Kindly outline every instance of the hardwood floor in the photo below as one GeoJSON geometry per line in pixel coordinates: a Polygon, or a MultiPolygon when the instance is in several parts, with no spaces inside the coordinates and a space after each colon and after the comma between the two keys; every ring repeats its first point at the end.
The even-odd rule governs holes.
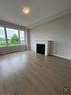
{"type": "Polygon", "coordinates": [[[33,53],[35,52],[28,51],[26,52],[21,52],[9,54],[1,56],[0,57],[0,95],[67,95],[71,95],[71,66],[71,61],[69,60],[64,59],[52,56],[47,56],[45,57],[44,55],[38,54],[33,53]],[[66,89],[65,91],[67,91],[67,90],[69,91],[64,94],[63,90],[66,89]],[[70,94],[67,94],[69,93],[70,93],[70,94]],[[68,89],[69,87],[69,90],[68,89]]]}

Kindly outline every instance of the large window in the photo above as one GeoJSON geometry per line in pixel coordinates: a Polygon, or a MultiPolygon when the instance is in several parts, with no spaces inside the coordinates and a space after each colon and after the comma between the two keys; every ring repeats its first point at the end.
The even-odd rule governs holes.
{"type": "Polygon", "coordinates": [[[7,28],[6,29],[7,33],[7,37],[8,45],[14,45],[19,44],[19,39],[18,30],[7,28]]]}
{"type": "Polygon", "coordinates": [[[3,46],[7,45],[11,46],[23,44],[22,45],[26,44],[25,43],[25,38],[24,40],[25,36],[24,38],[25,34],[24,36],[24,31],[22,31],[14,29],[8,28],[0,27],[0,46],[3,46]]]}
{"type": "Polygon", "coordinates": [[[20,31],[20,43],[23,44],[25,43],[24,35],[24,31],[20,31]]]}
{"type": "Polygon", "coordinates": [[[5,34],[4,28],[2,27],[0,27],[0,47],[6,45],[5,34]]]}

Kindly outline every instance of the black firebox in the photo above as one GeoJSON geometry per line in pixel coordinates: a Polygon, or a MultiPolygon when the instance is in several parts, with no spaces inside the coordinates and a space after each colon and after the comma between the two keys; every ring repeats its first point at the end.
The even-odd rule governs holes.
{"type": "Polygon", "coordinates": [[[36,44],[36,52],[41,54],[45,54],[45,44],[36,44]]]}

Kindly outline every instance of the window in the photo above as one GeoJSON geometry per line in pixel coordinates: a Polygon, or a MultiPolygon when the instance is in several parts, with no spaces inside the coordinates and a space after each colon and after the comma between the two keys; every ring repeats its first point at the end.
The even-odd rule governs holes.
{"type": "Polygon", "coordinates": [[[25,32],[24,31],[20,31],[16,29],[7,28],[3,27],[0,27],[0,46],[4,46],[9,45],[9,46],[20,45],[24,45],[25,43],[25,32]]]}
{"type": "Polygon", "coordinates": [[[24,35],[24,31],[20,31],[20,44],[24,44],[25,42],[24,35]]]}
{"type": "Polygon", "coordinates": [[[0,27],[0,46],[5,46],[6,45],[5,34],[4,27],[0,27]]]}
{"type": "Polygon", "coordinates": [[[20,44],[19,43],[19,39],[18,30],[7,28],[6,29],[7,33],[7,37],[8,45],[11,45],[9,46],[14,45],[20,44]]]}

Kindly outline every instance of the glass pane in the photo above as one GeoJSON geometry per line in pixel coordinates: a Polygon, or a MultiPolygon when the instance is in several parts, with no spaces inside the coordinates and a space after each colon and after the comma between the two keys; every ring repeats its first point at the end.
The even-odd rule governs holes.
{"type": "Polygon", "coordinates": [[[20,43],[23,44],[25,43],[24,36],[24,31],[20,31],[20,43]]]}
{"type": "Polygon", "coordinates": [[[14,45],[19,44],[19,41],[18,30],[7,28],[6,27],[7,35],[8,45],[14,45]]]}
{"type": "Polygon", "coordinates": [[[6,45],[5,34],[4,27],[0,27],[0,46],[5,46],[6,45]]]}

